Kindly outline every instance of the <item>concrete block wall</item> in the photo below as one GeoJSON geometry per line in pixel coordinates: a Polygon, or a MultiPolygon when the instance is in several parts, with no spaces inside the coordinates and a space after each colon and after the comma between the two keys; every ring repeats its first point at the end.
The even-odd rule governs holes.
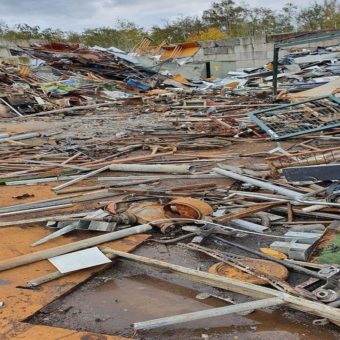
{"type": "Polygon", "coordinates": [[[266,43],[266,36],[261,36],[259,37],[255,37],[237,38],[224,40],[203,42],[201,44],[201,53],[197,54],[194,59],[197,62],[226,62],[233,63],[229,65],[234,65],[235,69],[250,67],[260,67],[264,65],[272,59],[273,43],[266,43]]]}
{"type": "Polygon", "coordinates": [[[273,43],[266,43],[266,39],[264,35],[259,37],[240,38],[240,45],[235,47],[236,61],[236,69],[249,68],[247,67],[254,68],[261,67],[268,63],[272,58],[273,43]]]}
{"type": "MultiPolygon", "coordinates": [[[[228,62],[230,65],[234,65],[235,69],[262,67],[273,59],[274,42],[267,42],[266,36],[259,36],[257,37],[252,37],[238,38],[215,41],[201,42],[201,50],[194,58],[195,62],[228,62]]],[[[331,39],[302,45],[297,45],[297,47],[302,48],[312,49],[317,47],[337,45],[340,44],[340,39],[331,39]]],[[[280,56],[287,54],[290,49],[280,49],[280,56]]]]}

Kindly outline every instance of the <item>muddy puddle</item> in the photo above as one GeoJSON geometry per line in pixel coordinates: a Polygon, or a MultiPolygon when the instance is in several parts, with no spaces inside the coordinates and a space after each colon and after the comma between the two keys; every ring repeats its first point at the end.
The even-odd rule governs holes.
{"type": "MultiPolygon", "coordinates": [[[[92,279],[70,294],[43,308],[41,312],[28,321],[35,324],[42,324],[70,329],[122,336],[148,340],[165,339],[227,339],[288,340],[292,339],[325,340],[337,339],[337,327],[329,325],[320,327],[312,326],[313,317],[285,308],[260,310],[245,316],[235,314],[180,324],[175,326],[145,331],[139,331],[134,335],[130,325],[133,323],[162,317],[212,308],[226,306],[226,302],[213,298],[202,300],[196,298],[197,294],[204,292],[233,298],[238,302],[245,302],[244,297],[181,279],[170,273],[153,269],[126,261],[118,260],[112,268],[92,279]]],[[[185,257],[177,252],[175,256],[171,251],[157,254],[160,259],[168,261],[176,256],[179,264],[192,267],[197,262],[197,258],[191,257],[185,257]]],[[[144,246],[136,251],[146,256],[155,257],[150,251],[151,247],[144,246]]],[[[204,270],[208,264],[203,263],[204,270]]]]}

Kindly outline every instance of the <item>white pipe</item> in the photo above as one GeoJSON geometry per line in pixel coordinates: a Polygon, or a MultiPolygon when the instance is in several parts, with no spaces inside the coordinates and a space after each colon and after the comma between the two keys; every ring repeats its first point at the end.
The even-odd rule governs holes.
{"type": "Polygon", "coordinates": [[[165,173],[188,174],[190,174],[193,169],[193,167],[189,165],[185,164],[181,165],[165,164],[113,164],[108,168],[112,171],[134,172],[138,172],[165,173]]]}
{"type": "Polygon", "coordinates": [[[22,134],[11,136],[10,136],[7,138],[1,138],[0,140],[0,144],[1,142],[12,141],[16,141],[28,139],[33,138],[40,137],[41,134],[40,133],[32,132],[30,133],[22,134]]]}
{"type": "Polygon", "coordinates": [[[25,180],[14,181],[4,182],[6,186],[23,185],[33,185],[39,183],[57,182],[62,181],[69,181],[69,180],[74,178],[78,178],[80,176],[75,175],[73,176],[65,176],[55,177],[39,178],[35,179],[25,180]]]}
{"type": "Polygon", "coordinates": [[[217,174],[232,178],[234,179],[260,187],[264,189],[270,190],[295,200],[298,200],[303,198],[304,194],[293,191],[270,183],[253,178],[235,173],[231,171],[224,170],[219,168],[213,168],[213,171],[217,174]]]}
{"type": "Polygon", "coordinates": [[[1,98],[0,97],[0,101],[8,107],[19,116],[22,117],[23,115],[17,110],[3,99],[1,98]]]}
{"type": "Polygon", "coordinates": [[[268,229],[268,227],[264,227],[264,226],[253,223],[245,220],[239,219],[235,219],[229,222],[232,225],[238,226],[251,231],[260,232],[260,233],[268,229]]]}
{"type": "Polygon", "coordinates": [[[248,302],[241,303],[236,305],[231,305],[224,307],[215,308],[189,313],[176,315],[168,317],[141,322],[134,323],[133,326],[135,330],[140,330],[151,329],[173,325],[187,322],[196,320],[200,320],[208,318],[213,317],[223,316],[229,314],[243,312],[251,310],[269,307],[285,303],[283,300],[277,297],[273,297],[260,300],[248,302]]]}
{"type": "Polygon", "coordinates": [[[74,204],[69,203],[67,204],[63,204],[51,206],[41,207],[28,209],[16,211],[12,211],[3,213],[0,213],[0,217],[6,216],[10,216],[22,214],[37,212],[51,210],[62,209],[71,207],[74,204]]]}
{"type": "Polygon", "coordinates": [[[75,178],[70,181],[60,185],[52,188],[53,191],[58,191],[73,184],[77,183],[92,176],[104,171],[108,170],[109,166],[107,165],[103,167],[92,171],[88,173],[81,176],[75,178]]]}
{"type": "Polygon", "coordinates": [[[228,177],[247,183],[269,190],[273,191],[292,199],[295,200],[297,204],[302,203],[302,204],[319,205],[338,207],[340,207],[340,203],[335,203],[323,201],[312,201],[304,200],[305,194],[297,192],[263,181],[257,179],[242,175],[229,171],[218,168],[213,168],[213,171],[218,174],[228,177]]]}
{"type": "Polygon", "coordinates": [[[50,234],[31,244],[32,248],[33,247],[37,246],[54,239],[65,234],[70,232],[76,229],[78,225],[78,221],[76,221],[50,234]]]}
{"type": "Polygon", "coordinates": [[[163,175],[155,176],[157,175],[136,176],[130,176],[100,177],[97,178],[98,181],[117,181],[136,180],[150,180],[154,179],[156,180],[177,179],[208,179],[223,178],[223,176],[220,176],[216,174],[207,174],[203,175],[163,175]]]}

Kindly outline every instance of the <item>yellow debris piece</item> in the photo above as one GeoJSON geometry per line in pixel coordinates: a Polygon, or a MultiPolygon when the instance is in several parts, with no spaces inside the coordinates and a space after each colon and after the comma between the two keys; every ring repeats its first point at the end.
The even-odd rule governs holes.
{"type": "Polygon", "coordinates": [[[270,248],[260,248],[260,251],[265,254],[279,259],[287,259],[287,257],[284,253],[274,250],[270,248]]]}

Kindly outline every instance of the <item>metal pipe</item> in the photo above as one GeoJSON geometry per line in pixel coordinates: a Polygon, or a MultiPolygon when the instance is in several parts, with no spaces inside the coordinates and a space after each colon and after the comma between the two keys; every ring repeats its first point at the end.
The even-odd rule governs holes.
{"type": "Polygon", "coordinates": [[[44,207],[34,208],[24,210],[14,211],[3,213],[0,214],[0,217],[6,216],[10,216],[22,214],[37,212],[51,210],[61,209],[68,208],[72,206],[71,202],[70,204],[63,204],[48,206],[44,207]]]}
{"type": "Polygon", "coordinates": [[[135,172],[167,173],[186,174],[190,174],[194,167],[186,164],[181,165],[165,164],[113,164],[108,167],[112,171],[135,172]]]}
{"type": "Polygon", "coordinates": [[[89,201],[106,198],[110,197],[115,196],[114,194],[105,192],[106,193],[86,194],[74,194],[67,197],[58,197],[50,199],[33,202],[16,205],[0,208],[0,216],[7,216],[2,214],[12,212],[17,212],[23,210],[30,210],[38,208],[46,208],[52,206],[58,206],[64,204],[69,204],[89,201]]]}
{"type": "Polygon", "coordinates": [[[32,253],[30,253],[12,258],[6,259],[0,261],[0,272],[10,269],[44,260],[56,256],[61,255],[72,252],[91,247],[96,246],[100,244],[113,241],[122,238],[133,235],[150,231],[153,228],[148,224],[145,224],[117,231],[75,242],[39,251],[32,253]]]}
{"type": "Polygon", "coordinates": [[[232,225],[236,226],[252,231],[258,232],[262,232],[268,229],[268,227],[264,227],[264,226],[253,223],[245,220],[239,219],[235,219],[229,222],[232,225]]]}
{"type": "Polygon", "coordinates": [[[97,178],[98,181],[116,181],[137,180],[157,180],[178,179],[210,179],[223,178],[223,176],[221,176],[213,174],[208,174],[204,175],[163,175],[155,176],[157,175],[135,176],[130,176],[100,177],[97,178]]]}
{"type": "Polygon", "coordinates": [[[220,168],[213,168],[213,171],[217,174],[232,178],[234,179],[260,187],[264,189],[270,190],[295,200],[298,200],[303,198],[304,194],[299,193],[273,184],[266,182],[253,178],[235,173],[231,171],[224,170],[220,168]]]}
{"type": "Polygon", "coordinates": [[[1,98],[0,97],[0,101],[6,105],[8,107],[19,116],[22,117],[23,115],[17,110],[3,99],[1,98]]]}
{"type": "Polygon", "coordinates": [[[140,330],[151,329],[188,322],[196,320],[202,320],[208,318],[222,316],[229,314],[242,312],[269,307],[282,304],[286,302],[278,297],[273,297],[254,301],[241,303],[236,305],[231,305],[223,307],[214,308],[190,313],[182,314],[141,322],[133,323],[133,328],[136,330],[140,330]]]}
{"type": "Polygon", "coordinates": [[[70,232],[76,229],[79,223],[77,222],[79,221],[76,221],[72,223],[50,234],[31,244],[32,248],[33,247],[37,246],[54,239],[65,234],[70,232]]]}
{"type": "Polygon", "coordinates": [[[103,167],[92,171],[86,174],[75,178],[70,181],[60,185],[53,188],[51,189],[54,191],[58,191],[73,184],[77,183],[92,176],[104,171],[108,170],[109,166],[107,165],[103,167]]]}
{"type": "Polygon", "coordinates": [[[275,97],[277,94],[277,89],[278,69],[278,65],[279,53],[280,47],[274,45],[273,58],[273,78],[272,82],[273,90],[273,96],[275,97]]]}
{"type": "Polygon", "coordinates": [[[36,132],[33,132],[29,133],[23,134],[11,136],[7,138],[1,138],[0,140],[0,144],[1,142],[12,141],[16,141],[28,139],[38,137],[42,136],[41,135],[41,134],[36,132]]]}
{"type": "Polygon", "coordinates": [[[40,178],[34,179],[22,180],[14,181],[16,180],[5,182],[4,182],[6,186],[23,185],[33,185],[39,183],[57,182],[62,181],[68,181],[74,178],[78,178],[80,176],[75,175],[73,176],[68,176],[52,177],[40,178]]]}

